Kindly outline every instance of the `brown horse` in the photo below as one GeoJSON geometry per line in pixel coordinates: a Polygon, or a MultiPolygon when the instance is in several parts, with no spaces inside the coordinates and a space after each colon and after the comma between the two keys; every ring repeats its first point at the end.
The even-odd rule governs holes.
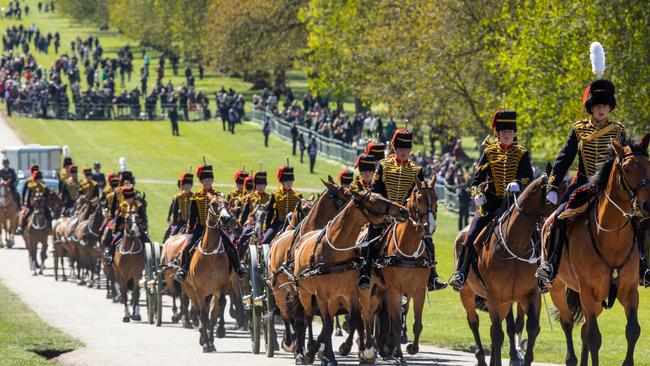
{"type": "Polygon", "coordinates": [[[11,248],[14,243],[14,235],[17,228],[19,213],[19,204],[15,200],[10,188],[9,182],[5,181],[0,181],[0,249],[4,246],[11,248]]]}
{"type": "MultiPolygon", "coordinates": [[[[490,365],[502,365],[501,350],[504,339],[502,323],[505,318],[508,322],[508,334],[510,341],[510,365],[532,365],[536,338],[540,331],[539,318],[541,307],[541,293],[538,287],[535,273],[540,255],[536,244],[533,239],[538,228],[556,207],[545,199],[545,191],[551,167],[547,165],[547,173],[534,180],[514,202],[495,222],[493,231],[484,230],[474,244],[478,254],[476,267],[472,266],[467,282],[460,294],[461,301],[465,309],[469,326],[473,334],[477,349],[475,354],[479,365],[486,365],[485,355],[479,332],[479,319],[476,310],[476,296],[485,300],[492,324],[490,332],[492,343],[490,365]],[[520,309],[518,315],[527,315],[526,328],[529,337],[524,358],[520,360],[515,337],[516,330],[512,313],[512,306],[516,303],[520,309]]],[[[456,249],[459,251],[467,233],[463,231],[456,240],[456,249]]]]}
{"type": "Polygon", "coordinates": [[[70,218],[68,217],[61,217],[52,221],[52,225],[53,247],[54,245],[53,254],[54,266],[55,280],[58,282],[59,262],[61,266],[62,276],[63,281],[68,280],[65,272],[64,257],[70,257],[69,251],[67,249],[67,240],[65,236],[66,229],[70,218]]]}
{"type": "MultiPolygon", "coordinates": [[[[613,157],[609,162],[603,165],[593,181],[598,191],[595,201],[583,215],[566,223],[566,241],[557,278],[550,291],[552,299],[558,310],[567,343],[566,365],[576,365],[577,361],[573,345],[572,332],[574,322],[579,320],[583,314],[581,365],[587,365],[589,356],[594,366],[599,364],[599,351],[601,344],[601,336],[596,319],[604,309],[612,306],[617,298],[624,310],[627,318],[626,331],[627,351],[623,366],[634,365],[634,349],[640,334],[638,315],[639,253],[634,241],[634,230],[631,221],[634,216],[647,220],[650,215],[650,162],[647,152],[650,134],[646,134],[639,145],[624,146],[612,141],[613,157]]],[[[543,227],[543,243],[549,234],[550,220],[543,227]]]]}
{"type": "MultiPolygon", "coordinates": [[[[285,330],[281,347],[287,352],[295,352],[295,356],[298,362],[302,362],[304,357],[303,352],[304,343],[298,342],[292,345],[293,338],[291,328],[291,319],[298,316],[297,312],[303,309],[296,309],[299,304],[298,290],[294,285],[292,272],[294,259],[293,255],[294,244],[306,233],[316,230],[322,229],[351,198],[350,192],[335,184],[332,178],[328,176],[328,181],[323,183],[326,187],[325,191],[314,204],[313,208],[305,215],[305,208],[297,207],[293,214],[291,227],[297,227],[297,231],[289,229],[279,235],[272,241],[267,265],[269,276],[269,284],[274,296],[275,302],[285,326],[285,330]],[[301,217],[305,218],[298,223],[293,221],[301,217]]],[[[298,323],[299,328],[295,331],[303,334],[299,339],[303,339],[305,329],[300,327],[303,323],[298,323]]],[[[311,330],[309,326],[310,332],[309,340],[313,344],[311,330]]]]}
{"type": "Polygon", "coordinates": [[[361,264],[355,251],[359,246],[356,241],[365,223],[381,224],[395,220],[402,222],[409,218],[407,209],[375,193],[362,194],[351,191],[352,199],[323,229],[306,234],[296,243],[294,277],[298,281],[300,300],[305,312],[305,323],[309,324],[314,314],[312,298],[315,297],[323,323],[323,327],[320,339],[324,342],[323,364],[330,366],[337,365],[332,347],[333,318],[341,305],[349,312],[351,327],[357,330],[360,338],[359,347],[359,359],[366,361],[374,361],[375,356],[371,345],[366,345],[364,339],[364,326],[360,321],[362,312],[368,317],[369,308],[362,308],[362,303],[370,296],[369,291],[360,291],[365,293],[362,299],[357,285],[361,264]]]}
{"type": "MultiPolygon", "coordinates": [[[[225,199],[218,195],[211,195],[208,210],[208,217],[205,224],[206,228],[201,241],[197,246],[196,251],[192,257],[186,279],[183,284],[183,292],[187,294],[191,301],[194,308],[198,311],[200,323],[200,344],[203,348],[204,353],[217,351],[214,345],[214,326],[221,312],[221,299],[226,293],[230,284],[231,267],[226,252],[224,234],[222,228],[230,224],[233,219],[226,208],[225,199]]],[[[219,324],[217,332],[224,335],[225,331],[223,324],[219,324]]]]}
{"type": "Polygon", "coordinates": [[[37,275],[37,267],[39,269],[38,274],[43,274],[43,270],[45,266],[44,262],[47,257],[47,253],[48,237],[51,231],[51,227],[46,216],[46,211],[48,208],[45,203],[45,199],[43,195],[37,194],[34,199],[33,204],[33,211],[27,219],[27,223],[23,235],[24,242],[29,254],[29,263],[33,275],[37,275]],[[37,260],[37,247],[40,242],[41,246],[41,251],[40,256],[41,262],[40,267],[37,260]]]}
{"type": "Polygon", "coordinates": [[[175,281],[174,277],[179,267],[170,264],[178,258],[183,249],[188,243],[189,236],[185,234],[178,234],[170,237],[165,241],[161,252],[160,265],[163,266],[163,278],[166,284],[166,294],[171,296],[173,300],[172,315],[172,322],[175,323],[182,319],[184,327],[189,329],[193,328],[189,318],[189,299],[183,291],[180,283],[175,281]],[[180,313],[177,312],[176,299],[180,298],[180,313]]]}
{"type": "Polygon", "coordinates": [[[99,241],[101,238],[101,230],[104,224],[104,218],[103,209],[100,204],[95,204],[89,207],[89,212],[91,212],[87,220],[80,221],[75,230],[75,237],[79,239],[77,244],[78,252],[77,268],[80,279],[79,285],[86,284],[86,279],[90,272],[90,278],[88,282],[89,287],[96,285],[99,289],[100,261],[104,254],[98,246],[99,241]],[[85,272],[82,275],[81,271],[85,272]]]}
{"type": "MultiPolygon", "coordinates": [[[[433,264],[425,249],[424,238],[433,235],[436,229],[437,201],[435,190],[435,174],[431,183],[424,182],[420,187],[416,186],[411,192],[407,206],[411,219],[399,224],[394,224],[382,239],[383,256],[376,263],[383,277],[385,291],[383,297],[388,314],[389,334],[389,342],[393,351],[393,355],[398,363],[405,364],[400,344],[400,340],[402,329],[402,296],[406,295],[409,299],[413,299],[414,317],[414,323],[413,328],[414,342],[406,347],[409,354],[416,354],[419,349],[419,340],[422,329],[422,316],[429,272],[433,264]]],[[[378,301],[371,299],[370,309],[364,323],[366,329],[373,329],[373,321],[378,301]]],[[[372,344],[372,332],[366,331],[366,347],[372,344]]]]}
{"type": "Polygon", "coordinates": [[[123,322],[128,322],[131,320],[140,321],[139,302],[140,289],[139,284],[145,265],[144,244],[140,239],[140,228],[138,224],[138,218],[136,212],[130,212],[125,219],[124,230],[124,236],[118,241],[113,263],[112,268],[115,279],[119,285],[121,295],[124,308],[124,313],[123,322]],[[129,289],[132,293],[132,302],[133,314],[129,315],[128,300],[128,293],[129,289]]]}

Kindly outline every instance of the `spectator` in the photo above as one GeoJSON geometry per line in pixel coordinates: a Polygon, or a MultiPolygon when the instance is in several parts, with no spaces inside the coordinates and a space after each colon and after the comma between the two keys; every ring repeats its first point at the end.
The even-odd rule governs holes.
{"type": "Polygon", "coordinates": [[[296,151],[298,135],[298,129],[296,123],[296,121],[293,121],[291,126],[291,130],[292,146],[292,155],[294,156],[296,155],[296,151]]]}
{"type": "Polygon", "coordinates": [[[268,147],[268,141],[271,130],[271,125],[269,120],[268,119],[264,122],[263,129],[264,139],[264,143],[265,147],[268,147]]]}
{"type": "Polygon", "coordinates": [[[298,137],[298,145],[300,152],[300,163],[303,163],[304,152],[306,148],[305,140],[304,138],[304,134],[301,132],[298,137]]]}
{"type": "Polygon", "coordinates": [[[308,152],[310,163],[310,173],[314,175],[314,169],[317,155],[318,151],[318,146],[315,137],[312,137],[309,144],[308,148],[308,152]]]}
{"type": "Polygon", "coordinates": [[[168,115],[170,119],[172,130],[172,134],[175,136],[180,136],[179,132],[178,119],[178,114],[176,96],[173,90],[168,100],[167,107],[168,115]]]}
{"type": "Polygon", "coordinates": [[[467,174],[460,174],[457,188],[456,188],[458,200],[458,230],[460,231],[467,226],[469,222],[470,206],[471,197],[470,196],[470,185],[471,183],[468,178],[467,174]]]}

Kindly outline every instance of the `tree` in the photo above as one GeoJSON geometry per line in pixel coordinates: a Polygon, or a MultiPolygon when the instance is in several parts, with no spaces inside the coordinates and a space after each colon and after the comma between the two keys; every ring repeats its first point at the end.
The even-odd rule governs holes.
{"type": "Polygon", "coordinates": [[[57,8],[63,13],[81,22],[95,22],[103,25],[108,22],[109,14],[108,8],[109,0],[57,0],[57,8]]]}

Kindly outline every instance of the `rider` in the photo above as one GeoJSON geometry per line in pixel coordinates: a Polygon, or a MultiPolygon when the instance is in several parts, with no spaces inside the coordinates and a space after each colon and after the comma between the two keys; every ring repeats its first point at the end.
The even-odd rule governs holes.
{"type": "MultiPolygon", "coordinates": [[[[43,182],[42,171],[35,171],[32,175],[32,179],[26,184],[27,188],[25,207],[23,214],[19,222],[19,225],[16,231],[16,235],[22,235],[24,231],[24,227],[33,210],[33,205],[35,198],[39,195],[47,199],[50,192],[47,186],[43,182]]],[[[51,221],[51,214],[48,207],[45,211],[45,217],[48,223],[51,221]]]]}
{"type": "Polygon", "coordinates": [[[515,138],[517,130],[515,111],[497,110],[493,116],[492,128],[498,140],[485,146],[472,182],[471,193],[479,213],[473,219],[459,255],[456,269],[449,283],[457,292],[461,290],[467,278],[470,266],[476,254],[474,247],[474,242],[485,226],[494,219],[503,205],[507,194],[521,192],[526,185],[533,179],[533,175],[529,152],[515,142],[515,138]]]}
{"type": "Polygon", "coordinates": [[[253,176],[249,175],[244,180],[244,192],[242,195],[242,201],[244,201],[248,195],[252,193],[254,189],[253,176]]]}
{"type": "MultiPolygon", "coordinates": [[[[553,222],[548,237],[548,253],[547,260],[541,264],[537,270],[536,275],[544,286],[549,287],[556,276],[560,263],[564,243],[563,234],[565,220],[559,216],[566,208],[568,200],[578,188],[588,183],[590,178],[598,171],[598,165],[609,160],[609,151],[612,140],[625,144],[625,128],[621,123],[609,120],[609,113],[616,107],[615,88],[612,81],[602,79],[592,82],[587,88],[583,105],[587,112],[592,115],[590,119],[582,119],[573,124],[568,139],[558,155],[549,178],[547,188],[547,200],[558,205],[558,189],[557,185],[561,183],[573,163],[574,159],[578,154],[578,170],[576,175],[559,202],[560,205],[554,214],[553,222]]],[[[576,194],[576,202],[581,198],[579,193],[586,190],[579,190],[576,194]]],[[[584,211],[580,208],[571,208],[577,213],[584,211]]]]}
{"type": "Polygon", "coordinates": [[[83,173],[85,178],[84,182],[81,183],[79,191],[80,196],[84,196],[89,202],[99,196],[100,189],[97,183],[93,180],[92,176],[93,176],[91,168],[87,167],[83,169],[83,173]]]}
{"type": "Polygon", "coordinates": [[[358,157],[355,163],[355,168],[359,169],[359,175],[355,179],[351,187],[352,190],[359,192],[370,191],[372,184],[372,180],[376,166],[376,158],[372,155],[363,154],[358,157]]]}
{"type": "MultiPolygon", "coordinates": [[[[410,155],[412,147],[412,133],[404,129],[397,129],[394,134],[391,143],[396,155],[379,161],[373,177],[373,182],[371,188],[372,192],[378,193],[396,203],[403,205],[406,201],[417,182],[423,182],[424,178],[421,166],[410,160],[410,155]]],[[[386,229],[388,225],[377,225],[369,224],[367,239],[370,244],[361,252],[367,261],[361,271],[358,284],[360,288],[369,288],[373,260],[378,256],[379,246],[374,243],[386,229]]],[[[444,289],[448,284],[440,280],[434,265],[431,269],[428,281],[428,289],[431,291],[444,289]]],[[[425,247],[433,263],[435,264],[435,248],[431,237],[424,237],[425,247]]],[[[372,154],[376,156],[383,154],[383,150],[372,154]]],[[[373,152],[371,146],[368,152],[373,152]]]]}
{"type": "Polygon", "coordinates": [[[0,171],[0,181],[6,182],[16,203],[20,208],[20,197],[17,191],[17,176],[15,170],[9,166],[11,161],[5,157],[2,161],[3,168],[0,171]]]}
{"type": "Polygon", "coordinates": [[[184,173],[179,179],[180,191],[175,194],[172,200],[169,210],[167,220],[169,226],[162,241],[164,242],[171,236],[178,234],[185,229],[190,217],[190,209],[193,196],[192,190],[193,182],[193,175],[190,173],[184,173]]]}
{"type": "MultiPolygon", "coordinates": [[[[202,186],[194,195],[191,201],[190,216],[186,231],[192,230],[192,234],[187,245],[183,249],[181,256],[181,266],[175,274],[175,279],[179,281],[184,281],[187,272],[191,261],[191,257],[195,247],[199,244],[203,236],[208,218],[208,212],[211,196],[221,194],[214,190],[212,186],[214,177],[211,165],[200,165],[197,170],[197,176],[202,186]]],[[[231,265],[240,278],[245,274],[245,270],[240,266],[240,261],[234,245],[228,236],[222,233],[222,240],[227,240],[226,248],[227,254],[231,265]]]]}
{"type": "Polygon", "coordinates": [[[238,243],[245,245],[253,234],[255,223],[247,224],[251,211],[253,207],[260,204],[263,205],[267,204],[270,200],[270,195],[265,191],[267,184],[267,173],[264,171],[259,171],[253,175],[252,180],[254,184],[254,191],[248,194],[243,204],[242,214],[239,221],[244,227],[238,243]]]}
{"type": "Polygon", "coordinates": [[[69,165],[68,168],[67,179],[63,182],[61,192],[62,196],[63,206],[62,210],[64,212],[74,207],[76,201],[80,195],[81,185],[77,178],[78,170],[77,165],[69,165]]]}
{"type": "Polygon", "coordinates": [[[354,180],[354,172],[346,169],[342,169],[339,173],[338,180],[340,185],[345,188],[350,189],[352,184],[354,180]]]}
{"type": "Polygon", "coordinates": [[[60,190],[68,176],[69,168],[69,166],[73,165],[73,162],[71,157],[65,157],[63,161],[63,163],[62,167],[59,172],[60,190]]]}
{"type": "Polygon", "coordinates": [[[386,146],[384,143],[372,141],[366,145],[366,149],[365,154],[374,157],[375,161],[375,164],[378,165],[379,161],[380,161],[386,158],[385,154],[386,146]]]}
{"type": "Polygon", "coordinates": [[[92,178],[97,184],[100,188],[101,189],[105,188],[107,184],[106,185],[107,181],[105,175],[101,171],[101,164],[100,162],[96,162],[93,164],[93,168],[94,172],[92,174],[92,178]]]}
{"type": "Polygon", "coordinates": [[[132,184],[127,184],[121,188],[123,199],[120,205],[116,217],[112,233],[113,237],[111,243],[106,250],[106,260],[108,266],[112,265],[116,248],[120,240],[123,236],[127,216],[132,213],[135,212],[140,221],[138,222],[139,232],[139,240],[143,243],[151,242],[147,232],[147,218],[145,206],[140,201],[136,199],[136,192],[132,184]]]}
{"type": "Polygon", "coordinates": [[[236,185],[236,189],[229,193],[226,197],[227,201],[232,204],[235,200],[239,200],[241,204],[243,200],[245,192],[244,189],[244,183],[245,179],[249,176],[248,172],[243,170],[239,170],[235,172],[234,178],[236,185]]]}
{"type": "Polygon", "coordinates": [[[30,164],[29,169],[30,174],[22,188],[21,197],[23,204],[27,203],[26,199],[26,195],[28,191],[29,184],[33,182],[33,176],[34,172],[41,170],[38,164],[30,164]]]}
{"type": "Polygon", "coordinates": [[[281,186],[275,191],[271,195],[267,210],[264,228],[265,233],[261,243],[269,244],[282,228],[288,215],[294,210],[302,197],[301,194],[293,190],[294,176],[294,168],[290,166],[284,165],[277,170],[277,178],[281,186]]]}

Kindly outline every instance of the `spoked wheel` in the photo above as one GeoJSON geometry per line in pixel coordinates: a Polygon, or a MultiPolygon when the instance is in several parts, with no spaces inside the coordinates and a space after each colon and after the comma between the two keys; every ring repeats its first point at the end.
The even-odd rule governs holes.
{"type": "Polygon", "coordinates": [[[262,322],[262,314],[256,303],[261,293],[260,282],[260,276],[258,254],[257,249],[255,245],[249,245],[250,257],[250,263],[249,274],[251,285],[251,297],[250,301],[251,321],[251,345],[253,354],[259,354],[260,350],[260,341],[262,322]]]}
{"type": "Polygon", "coordinates": [[[154,260],[153,256],[152,247],[148,243],[144,245],[145,251],[145,274],[144,278],[141,283],[141,287],[144,289],[146,296],[147,318],[149,324],[153,324],[155,320],[156,302],[156,298],[153,289],[149,287],[150,281],[154,279],[154,260]]]}
{"type": "Polygon", "coordinates": [[[162,292],[164,281],[163,276],[161,271],[160,273],[158,266],[160,262],[160,253],[161,249],[159,243],[152,243],[152,251],[154,255],[154,260],[153,264],[154,268],[154,277],[156,281],[153,287],[155,291],[156,311],[156,326],[161,326],[162,322],[162,292]]]}
{"type": "Polygon", "coordinates": [[[263,244],[262,247],[263,260],[260,268],[260,272],[262,275],[262,286],[265,296],[263,316],[264,322],[264,330],[266,349],[266,356],[270,358],[274,357],[275,350],[280,348],[277,341],[277,335],[275,329],[274,314],[275,304],[273,295],[270,289],[266,283],[267,278],[266,269],[266,261],[268,257],[269,247],[267,244],[263,244]]]}

